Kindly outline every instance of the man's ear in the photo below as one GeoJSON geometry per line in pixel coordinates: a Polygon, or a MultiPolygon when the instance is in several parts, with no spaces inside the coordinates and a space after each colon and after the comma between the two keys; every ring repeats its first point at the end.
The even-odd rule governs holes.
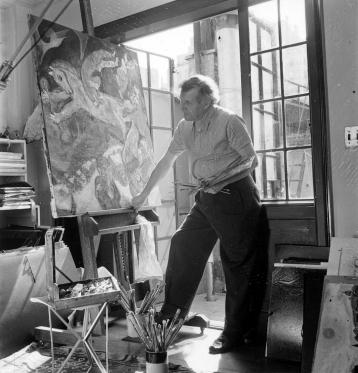
{"type": "Polygon", "coordinates": [[[208,95],[204,95],[206,96],[203,96],[202,100],[205,108],[208,108],[211,104],[211,99],[208,95]]]}

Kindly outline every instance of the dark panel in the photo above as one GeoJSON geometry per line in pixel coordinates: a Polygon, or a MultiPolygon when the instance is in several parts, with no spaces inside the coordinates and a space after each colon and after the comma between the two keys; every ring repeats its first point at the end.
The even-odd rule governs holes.
{"type": "Polygon", "coordinates": [[[303,335],[302,352],[301,373],[308,373],[312,372],[313,357],[314,353],[320,311],[324,277],[325,277],[326,271],[307,271],[304,275],[304,288],[303,329],[302,327],[303,335]]]}
{"type": "Polygon", "coordinates": [[[308,220],[269,220],[269,225],[271,233],[271,242],[275,245],[282,243],[291,244],[314,245],[316,244],[316,224],[315,220],[308,220]]]}
{"type": "Polygon", "coordinates": [[[264,203],[265,207],[266,206],[268,218],[270,219],[285,219],[283,220],[292,219],[315,219],[315,206],[312,204],[302,204],[282,202],[283,203],[278,202],[274,203],[264,203]]]}
{"type": "Polygon", "coordinates": [[[303,272],[294,268],[275,268],[272,273],[272,288],[271,292],[269,313],[267,335],[267,357],[285,360],[300,361],[301,359],[302,336],[301,335],[303,319],[303,272]]]}
{"type": "Polygon", "coordinates": [[[318,262],[324,261],[328,261],[329,251],[329,247],[321,247],[309,245],[305,245],[277,244],[275,247],[275,256],[274,261],[279,263],[282,259],[289,258],[300,258],[318,262]]]}
{"type": "Polygon", "coordinates": [[[307,373],[311,371],[312,362],[318,324],[323,284],[323,280],[325,275],[325,271],[321,270],[276,267],[273,271],[267,334],[267,357],[284,360],[301,361],[301,372],[307,373]]]}

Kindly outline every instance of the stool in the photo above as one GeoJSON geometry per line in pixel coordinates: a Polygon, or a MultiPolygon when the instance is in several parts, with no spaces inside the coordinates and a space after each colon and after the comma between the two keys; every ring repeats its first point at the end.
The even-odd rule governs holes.
{"type": "Polygon", "coordinates": [[[51,312],[65,325],[70,333],[74,335],[77,340],[70,352],[58,370],[57,373],[61,372],[75,351],[82,342],[85,347],[88,358],[91,363],[92,368],[94,360],[101,373],[109,373],[108,366],[109,366],[108,359],[108,302],[98,305],[98,304],[81,307],[71,308],[74,310],[84,310],[84,314],[83,325],[81,334],[75,330],[73,328],[58,312],[54,305],[42,298],[31,298],[30,302],[42,304],[46,306],[48,310],[51,344],[52,372],[54,372],[54,347],[52,325],[51,312]],[[105,331],[105,341],[106,345],[105,349],[106,361],[106,369],[102,364],[92,345],[91,335],[96,325],[104,312],[106,316],[105,323],[106,326],[105,331]],[[98,313],[92,322],[90,312],[93,307],[100,308],[98,313]]]}

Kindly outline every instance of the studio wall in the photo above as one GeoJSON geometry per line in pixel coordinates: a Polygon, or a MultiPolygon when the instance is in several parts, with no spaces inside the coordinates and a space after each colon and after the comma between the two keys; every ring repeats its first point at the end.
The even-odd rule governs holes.
{"type": "Polygon", "coordinates": [[[358,232],[358,148],[346,148],[344,140],[345,126],[358,126],[358,2],[354,0],[322,0],[324,21],[325,54],[327,94],[327,103],[329,126],[330,152],[331,152],[330,167],[332,179],[333,213],[334,235],[338,237],[351,237],[358,232]]]}

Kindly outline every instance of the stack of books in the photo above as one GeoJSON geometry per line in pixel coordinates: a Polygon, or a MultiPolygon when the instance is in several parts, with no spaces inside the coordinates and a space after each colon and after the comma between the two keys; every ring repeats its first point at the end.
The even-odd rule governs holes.
{"type": "Polygon", "coordinates": [[[17,175],[20,174],[24,174],[26,171],[26,163],[22,153],[4,151],[0,151],[0,173],[3,174],[7,174],[11,175],[13,174],[17,175]]]}
{"type": "Polygon", "coordinates": [[[32,206],[32,200],[35,196],[35,192],[32,186],[26,182],[21,181],[19,182],[15,182],[4,184],[0,184],[0,207],[7,208],[5,207],[12,208],[26,208],[32,206]]]}

